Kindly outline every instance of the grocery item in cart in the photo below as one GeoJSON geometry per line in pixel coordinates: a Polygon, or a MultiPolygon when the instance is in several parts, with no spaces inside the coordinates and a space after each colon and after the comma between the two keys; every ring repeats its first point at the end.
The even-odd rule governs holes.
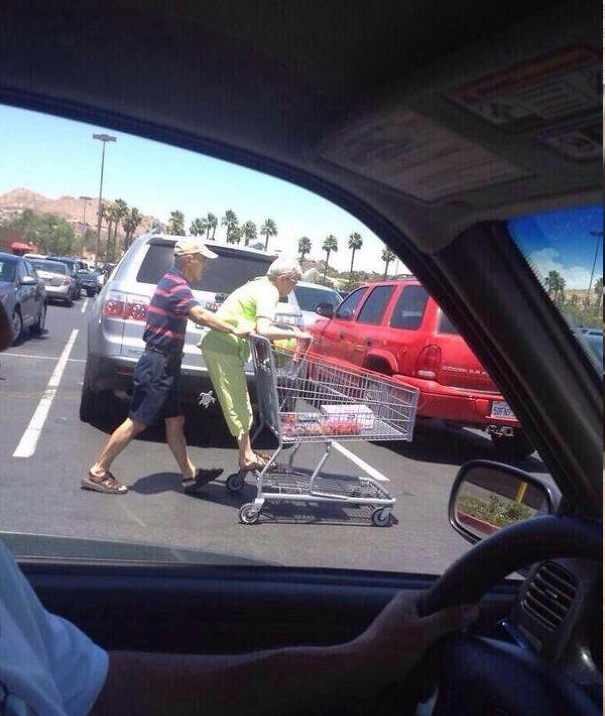
{"type": "MultiPolygon", "coordinates": [[[[327,419],[327,424],[344,423],[358,425],[362,430],[373,429],[375,421],[375,416],[373,411],[365,405],[355,404],[321,404],[320,411],[327,419]]],[[[353,429],[348,432],[355,432],[353,429]]]]}

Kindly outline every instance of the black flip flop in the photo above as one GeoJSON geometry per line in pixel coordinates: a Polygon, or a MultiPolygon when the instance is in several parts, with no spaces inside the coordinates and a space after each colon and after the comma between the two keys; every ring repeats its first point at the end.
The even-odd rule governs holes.
{"type": "Polygon", "coordinates": [[[217,468],[205,469],[199,468],[193,478],[182,480],[182,484],[185,494],[194,495],[202,488],[210,482],[217,479],[223,472],[223,468],[217,468]]]}

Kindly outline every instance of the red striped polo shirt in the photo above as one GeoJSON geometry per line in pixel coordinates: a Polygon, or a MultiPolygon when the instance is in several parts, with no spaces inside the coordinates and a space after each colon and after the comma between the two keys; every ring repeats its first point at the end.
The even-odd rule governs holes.
{"type": "Polygon", "coordinates": [[[188,311],[199,303],[193,296],[189,283],[181,273],[176,270],[171,270],[166,273],[159,282],[147,311],[147,320],[143,337],[146,345],[166,354],[182,352],[184,345],[188,311]]]}

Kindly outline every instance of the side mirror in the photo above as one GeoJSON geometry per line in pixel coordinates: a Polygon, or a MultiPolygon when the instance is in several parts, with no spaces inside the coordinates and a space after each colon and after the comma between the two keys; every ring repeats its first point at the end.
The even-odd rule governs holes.
{"type": "Polygon", "coordinates": [[[466,463],[460,469],[453,485],[449,505],[449,520],[452,527],[468,541],[474,544],[506,526],[541,515],[547,515],[555,512],[555,500],[550,488],[536,478],[521,470],[506,465],[488,461],[477,460],[466,463]]]}
{"type": "Polygon", "coordinates": [[[30,286],[37,285],[38,281],[35,277],[31,276],[25,276],[20,280],[20,284],[24,286],[30,286]]]}
{"type": "Polygon", "coordinates": [[[326,318],[330,319],[334,317],[334,308],[332,304],[328,302],[322,302],[316,307],[315,312],[319,315],[326,318]]]}

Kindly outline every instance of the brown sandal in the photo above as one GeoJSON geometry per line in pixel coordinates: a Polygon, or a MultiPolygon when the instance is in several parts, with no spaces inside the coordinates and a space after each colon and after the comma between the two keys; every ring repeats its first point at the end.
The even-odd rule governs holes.
{"type": "Polygon", "coordinates": [[[102,477],[96,476],[90,471],[87,478],[82,478],[81,483],[81,488],[108,494],[125,494],[129,491],[127,486],[119,483],[112,474],[111,472],[107,471],[102,477]]]}

